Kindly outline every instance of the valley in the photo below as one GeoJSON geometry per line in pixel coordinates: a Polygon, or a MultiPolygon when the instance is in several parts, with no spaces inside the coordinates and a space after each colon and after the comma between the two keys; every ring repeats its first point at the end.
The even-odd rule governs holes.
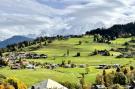
{"type": "MultiPolygon", "coordinates": [[[[34,84],[47,79],[52,79],[58,82],[67,82],[67,81],[74,84],[79,84],[80,79],[77,77],[81,77],[81,73],[86,73],[86,68],[88,68],[89,72],[85,77],[85,81],[88,86],[93,83],[95,83],[95,81],[97,74],[101,74],[103,70],[104,69],[96,69],[97,66],[102,64],[111,65],[115,64],[126,65],[134,66],[135,62],[134,58],[117,58],[115,57],[121,54],[120,52],[110,51],[112,48],[114,49],[126,47],[122,45],[126,42],[128,42],[132,39],[130,38],[119,38],[115,40],[111,41],[111,44],[93,42],[93,36],[87,36],[87,35],[82,37],[76,38],[71,38],[64,40],[59,40],[57,39],[53,41],[53,42],[36,50],[29,51],[30,46],[23,48],[23,52],[30,52],[38,54],[47,54],[48,56],[48,58],[44,59],[45,58],[33,59],[23,59],[21,60],[26,60],[30,62],[34,62],[42,64],[45,63],[57,64],[61,64],[63,60],[66,63],[64,64],[68,64],[69,60],[72,64],[78,65],[82,65],[81,64],[87,65],[87,67],[81,68],[80,67],[70,68],[58,67],[54,69],[50,69],[42,68],[40,65],[38,66],[34,69],[23,69],[11,70],[10,67],[8,67],[0,68],[0,74],[2,74],[6,76],[15,77],[23,81],[26,85],[30,87],[31,86],[34,84]],[[96,50],[109,50],[110,54],[110,56],[103,56],[99,54],[97,55],[91,56],[90,54],[96,50]],[[78,51],[80,54],[80,56],[76,57],[74,57],[77,53],[78,51]],[[69,50],[69,54],[70,55],[66,56],[67,52],[68,49],[69,50]],[[78,44],[79,41],[81,41],[81,44],[78,44]]],[[[113,69],[107,69],[108,71],[113,69]]],[[[43,41],[42,44],[44,43],[43,41]]]]}

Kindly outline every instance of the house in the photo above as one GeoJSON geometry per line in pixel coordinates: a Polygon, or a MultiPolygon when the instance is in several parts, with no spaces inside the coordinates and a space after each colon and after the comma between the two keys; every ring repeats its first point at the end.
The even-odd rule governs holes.
{"type": "Polygon", "coordinates": [[[71,68],[71,65],[70,64],[66,64],[65,63],[64,68],[71,68]]]}
{"type": "Polygon", "coordinates": [[[111,65],[103,64],[101,64],[97,67],[95,68],[100,69],[110,69],[111,67],[111,65]]]}
{"type": "Polygon", "coordinates": [[[56,64],[48,64],[44,66],[46,67],[44,68],[48,69],[52,69],[52,70],[58,67],[58,65],[56,64]]]}
{"type": "Polygon", "coordinates": [[[40,54],[40,58],[47,58],[48,56],[44,54],[40,54]]]}
{"type": "Polygon", "coordinates": [[[107,88],[103,85],[96,85],[97,89],[105,89],[107,88]]]}
{"type": "Polygon", "coordinates": [[[11,69],[21,69],[21,65],[18,63],[11,65],[11,69]]]}
{"type": "Polygon", "coordinates": [[[45,54],[40,54],[32,53],[28,53],[24,55],[27,57],[25,58],[32,59],[37,59],[42,58],[46,58],[49,57],[45,54]]]}
{"type": "Polygon", "coordinates": [[[35,69],[35,66],[31,64],[29,64],[25,67],[28,69],[35,69]]]}
{"type": "Polygon", "coordinates": [[[113,66],[114,68],[118,68],[122,65],[118,64],[114,64],[113,66]]]}
{"type": "Polygon", "coordinates": [[[22,60],[21,63],[23,65],[29,65],[30,64],[29,61],[26,60],[22,60]]]}
{"type": "Polygon", "coordinates": [[[26,58],[26,57],[25,53],[17,53],[16,55],[18,60],[19,59],[21,58],[22,59],[26,58]]]}
{"type": "Polygon", "coordinates": [[[80,63],[79,68],[86,68],[86,64],[81,64],[80,63]]]}
{"type": "Polygon", "coordinates": [[[103,85],[99,85],[93,84],[91,87],[91,89],[105,89],[107,88],[103,85]]]}
{"type": "Polygon", "coordinates": [[[100,50],[96,51],[99,52],[97,53],[103,56],[109,56],[110,55],[109,51],[105,50],[100,50]]]}
{"type": "Polygon", "coordinates": [[[47,80],[46,80],[34,85],[30,88],[28,89],[69,89],[64,86],[53,80],[49,79],[47,80]]]}

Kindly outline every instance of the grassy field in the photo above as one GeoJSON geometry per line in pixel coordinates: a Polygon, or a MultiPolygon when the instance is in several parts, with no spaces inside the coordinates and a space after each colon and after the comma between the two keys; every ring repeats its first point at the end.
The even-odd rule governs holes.
{"type": "MultiPolygon", "coordinates": [[[[95,69],[94,65],[95,66],[101,64],[126,64],[131,63],[131,65],[133,65],[135,64],[135,60],[132,58],[128,59],[124,58],[119,59],[115,58],[116,56],[116,55],[120,54],[119,52],[115,52],[111,51],[110,53],[114,55],[112,56],[103,56],[99,55],[93,56],[87,56],[96,49],[99,50],[105,50],[103,49],[109,50],[112,48],[124,47],[121,45],[123,44],[131,39],[132,38],[126,38],[128,39],[122,38],[117,39],[113,41],[112,40],[112,44],[98,43],[94,43],[93,41],[93,37],[91,36],[86,36],[82,38],[71,38],[68,40],[64,40],[58,41],[60,40],[55,40],[54,42],[47,46],[38,50],[33,51],[31,52],[39,53],[39,54],[43,53],[48,55],[48,58],[46,59],[30,59],[27,61],[34,61],[43,63],[47,62],[52,63],[61,63],[63,59],[64,60],[65,60],[67,64],[68,60],[71,60],[72,63],[79,64],[88,64],[89,66],[90,72],[85,78],[87,84],[89,84],[95,81],[95,78],[98,73],[101,73],[102,70],[95,69]],[[81,57],[72,57],[75,56],[77,52],[79,52],[81,53],[81,57]],[[63,57],[64,53],[65,55],[68,49],[69,51],[69,56],[67,57],[63,57]],[[79,40],[80,41],[82,41],[82,45],[78,45],[79,40]],[[54,59],[55,56],[55,61],[54,59]]],[[[7,67],[5,68],[1,68],[0,70],[0,74],[3,74],[7,76],[14,77],[15,77],[23,81],[24,82],[29,86],[30,86],[41,81],[49,78],[55,80],[59,82],[68,81],[72,83],[79,83],[79,79],[77,78],[81,75],[78,73],[83,73],[85,72],[85,68],[58,68],[54,70],[50,70],[46,69],[38,68],[35,70],[30,70],[26,69],[20,70],[11,70],[7,67]]]]}

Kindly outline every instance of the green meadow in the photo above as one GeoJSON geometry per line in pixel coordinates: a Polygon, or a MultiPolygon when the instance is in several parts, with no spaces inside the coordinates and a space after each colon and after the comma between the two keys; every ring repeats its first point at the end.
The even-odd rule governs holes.
{"type": "MultiPolygon", "coordinates": [[[[98,50],[109,50],[112,48],[124,47],[123,46],[122,44],[131,40],[131,38],[120,38],[115,40],[111,42],[112,44],[101,43],[97,43],[93,42],[93,36],[85,36],[81,38],[71,38],[67,40],[56,40],[52,42],[54,43],[49,44],[49,45],[37,50],[31,51],[39,54],[47,54],[49,58],[45,59],[27,59],[25,60],[32,61],[43,63],[47,62],[52,63],[62,63],[62,60],[65,60],[66,64],[70,59],[72,63],[77,64],[85,64],[89,65],[89,70],[90,70],[89,74],[86,75],[85,80],[87,84],[90,84],[94,82],[97,74],[102,73],[102,70],[101,70],[94,68],[100,64],[119,64],[123,65],[127,64],[134,65],[135,63],[135,62],[134,58],[117,58],[115,57],[121,53],[117,52],[110,51],[111,54],[114,54],[110,56],[103,56],[99,55],[93,56],[89,56],[89,54],[93,52],[95,49],[98,50]],[[78,53],[76,52],[80,52],[81,56],[79,57],[72,57],[74,56],[78,53]],[[69,50],[69,56],[62,56],[67,53],[67,50],[69,50]],[[82,41],[82,45],[78,45],[79,40],[80,41],[82,41]]],[[[59,82],[65,82],[67,81],[73,83],[79,83],[79,77],[81,76],[80,73],[85,73],[86,68],[57,68],[53,70],[52,70],[41,68],[40,67],[35,70],[28,69],[12,70],[8,67],[4,68],[1,68],[0,70],[0,74],[3,74],[7,76],[14,77],[15,77],[21,80],[29,86],[30,86],[41,81],[49,78],[55,80],[59,82]]],[[[28,49],[27,47],[26,50],[28,49]]]]}

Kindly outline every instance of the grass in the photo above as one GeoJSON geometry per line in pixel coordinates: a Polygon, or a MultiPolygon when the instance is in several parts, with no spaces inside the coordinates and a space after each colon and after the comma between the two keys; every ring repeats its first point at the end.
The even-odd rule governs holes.
{"type": "MultiPolygon", "coordinates": [[[[120,54],[119,52],[115,52],[111,51],[110,53],[114,55],[112,56],[103,56],[99,55],[93,56],[87,56],[96,49],[98,50],[102,50],[106,49],[109,50],[112,48],[124,47],[122,45],[122,44],[130,40],[132,38],[120,38],[113,41],[112,40],[112,44],[98,43],[94,43],[93,41],[93,37],[91,36],[85,36],[82,38],[71,38],[68,40],[60,40],[62,41],[56,40],[47,46],[37,50],[31,52],[39,53],[39,54],[43,53],[48,55],[48,58],[46,59],[28,59],[28,61],[32,61],[44,63],[44,62],[55,63],[61,63],[63,59],[64,60],[65,60],[67,64],[68,60],[71,60],[72,63],[79,64],[88,64],[89,66],[90,72],[85,78],[87,84],[93,83],[95,80],[97,74],[100,73],[101,73],[102,70],[95,69],[94,65],[95,66],[101,64],[122,64],[122,65],[130,63],[132,60],[132,64],[130,65],[134,65],[135,64],[135,60],[132,58],[128,59],[124,58],[119,59],[115,58],[116,56],[120,54]],[[66,55],[67,50],[69,50],[69,54],[71,54],[67,57],[62,57],[65,53],[66,55]],[[72,57],[75,56],[77,52],[79,52],[81,53],[81,57],[72,57]],[[82,45],[78,45],[79,40],[80,41],[82,41],[82,45]],[[54,59],[55,56],[55,61],[54,59]]],[[[37,68],[35,72],[35,70],[22,69],[24,70],[11,70],[8,67],[0,69],[0,74],[3,74],[7,76],[15,77],[21,80],[27,84],[29,86],[30,86],[41,81],[49,78],[55,80],[59,82],[68,81],[72,83],[79,83],[79,79],[77,78],[81,75],[78,73],[83,73],[85,72],[85,68],[58,68],[54,70],[43,69],[41,68],[37,68]]]]}
{"type": "Polygon", "coordinates": [[[125,43],[126,42],[130,41],[132,38],[119,38],[113,41],[111,41],[111,43],[116,44],[120,44],[121,45],[125,43]]]}
{"type": "MultiPolygon", "coordinates": [[[[41,68],[34,70],[22,69],[24,70],[11,70],[8,68],[2,68],[4,69],[0,69],[0,74],[4,74],[6,76],[14,77],[18,78],[27,84],[27,86],[31,86],[31,85],[39,82],[49,78],[50,79],[56,80],[56,81],[60,82],[64,82],[68,81],[72,83],[79,83],[79,81],[78,77],[82,76],[78,73],[84,73],[85,71],[85,69],[81,68],[76,68],[68,69],[60,68],[53,70],[41,69],[41,68]]],[[[95,82],[92,80],[94,80],[97,73],[98,73],[97,70],[90,68],[92,69],[90,73],[90,74],[87,75],[86,79],[88,83],[93,82],[95,82]]]]}

